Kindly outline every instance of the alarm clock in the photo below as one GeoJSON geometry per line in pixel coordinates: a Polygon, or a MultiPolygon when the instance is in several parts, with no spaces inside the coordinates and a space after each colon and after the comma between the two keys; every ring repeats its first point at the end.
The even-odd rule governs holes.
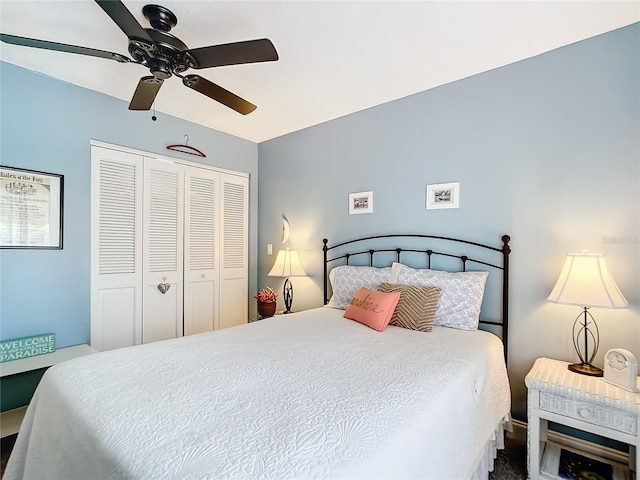
{"type": "Polygon", "coordinates": [[[607,351],[605,358],[604,372],[603,379],[610,383],[632,392],[638,392],[637,384],[638,366],[638,362],[635,356],[628,350],[620,348],[615,348],[607,351]]]}

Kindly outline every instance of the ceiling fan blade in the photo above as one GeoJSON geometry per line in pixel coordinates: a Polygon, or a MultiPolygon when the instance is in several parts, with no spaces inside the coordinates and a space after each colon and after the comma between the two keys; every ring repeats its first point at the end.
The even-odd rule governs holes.
{"type": "Polygon", "coordinates": [[[129,110],[149,110],[152,106],[159,90],[164,81],[153,76],[145,76],[140,79],[129,106],[129,110]]]}
{"type": "Polygon", "coordinates": [[[122,63],[132,62],[129,58],[123,55],[116,53],[85,47],[71,45],[41,40],[22,37],[4,34],[0,34],[0,40],[5,43],[23,46],[50,50],[91,56],[115,60],[122,63]]]}
{"type": "Polygon", "coordinates": [[[230,65],[272,61],[278,60],[278,54],[272,42],[268,39],[253,40],[198,48],[189,50],[186,52],[195,62],[194,68],[198,69],[230,65]]]}
{"type": "Polygon", "coordinates": [[[246,115],[254,111],[257,107],[249,102],[221,87],[197,75],[188,75],[182,78],[184,85],[209,97],[244,115],[246,115]]]}
{"type": "Polygon", "coordinates": [[[155,44],[148,33],[139,23],[123,3],[119,0],[95,0],[98,5],[104,10],[125,34],[131,40],[138,40],[151,47],[155,44]]]}

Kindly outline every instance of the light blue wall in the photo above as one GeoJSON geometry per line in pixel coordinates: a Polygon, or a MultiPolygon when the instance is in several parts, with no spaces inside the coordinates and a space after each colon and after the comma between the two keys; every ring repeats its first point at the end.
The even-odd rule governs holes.
{"type": "MultiPolygon", "coordinates": [[[[64,175],[64,250],[0,250],[1,285],[0,290],[0,338],[7,339],[50,332],[55,333],[58,347],[90,342],[90,139],[97,140],[213,165],[250,174],[250,292],[256,289],[257,189],[257,144],[157,112],[158,121],[152,122],[150,112],[129,112],[126,102],[20,68],[3,62],[1,67],[1,165],[55,173],[64,175]],[[189,144],[208,154],[205,159],[166,150],[166,144],[184,143],[184,134],[189,134],[189,144]]],[[[254,302],[250,302],[251,311],[255,312],[254,302]]]]}
{"type": "Polygon", "coordinates": [[[281,243],[281,213],[287,214],[291,225],[290,247],[299,250],[302,264],[310,278],[293,278],[296,289],[294,310],[322,305],[322,237],[338,241],[375,233],[418,232],[460,237],[497,245],[503,232],[512,235],[510,370],[516,418],[526,418],[524,376],[538,356],[575,361],[570,328],[580,309],[545,302],[568,253],[585,249],[606,254],[610,268],[631,306],[626,310],[593,310],[601,331],[601,347],[596,363],[602,365],[602,355],[613,346],[628,348],[640,357],[640,30],[637,24],[520,62],[259,144],[259,283],[281,288],[283,280],[265,277],[276,257],[266,255],[266,243],[274,244],[274,255],[281,243]],[[425,185],[453,181],[462,184],[459,210],[425,210],[425,185]],[[374,191],[374,213],[348,216],[347,197],[350,192],[374,191]]]}

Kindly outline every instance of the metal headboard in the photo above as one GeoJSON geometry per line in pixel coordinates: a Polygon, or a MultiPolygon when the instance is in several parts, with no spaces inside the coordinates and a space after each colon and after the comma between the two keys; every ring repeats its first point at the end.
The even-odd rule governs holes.
{"type": "Polygon", "coordinates": [[[500,321],[480,320],[480,324],[496,326],[502,329],[502,339],[504,347],[505,361],[508,357],[509,292],[509,273],[510,235],[501,236],[502,247],[496,247],[466,240],[447,237],[423,234],[386,234],[359,238],[328,246],[328,240],[323,238],[324,270],[324,305],[329,302],[329,263],[344,261],[338,264],[349,264],[350,259],[359,256],[368,255],[368,266],[387,266],[385,265],[375,265],[374,260],[375,253],[386,252],[395,252],[395,261],[401,263],[402,254],[408,252],[426,254],[427,268],[431,268],[432,257],[447,257],[460,259],[460,271],[467,271],[467,265],[471,263],[493,268],[501,272],[502,276],[501,308],[500,321]],[[498,262],[494,262],[475,258],[462,254],[455,254],[428,248],[424,240],[441,243],[453,246],[463,244],[494,252],[499,252],[498,262]],[[377,242],[381,239],[391,239],[395,242],[399,242],[403,239],[416,239],[414,243],[420,243],[419,248],[384,247],[377,247],[353,252],[343,253],[341,247],[350,246],[355,249],[364,247],[359,246],[371,241],[377,242]],[[329,258],[329,251],[340,251],[335,257],[329,258]]]}

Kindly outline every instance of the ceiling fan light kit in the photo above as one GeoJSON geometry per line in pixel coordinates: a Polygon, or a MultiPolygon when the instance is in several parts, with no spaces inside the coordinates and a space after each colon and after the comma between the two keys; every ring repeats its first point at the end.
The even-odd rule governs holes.
{"type": "Polygon", "coordinates": [[[164,81],[174,75],[182,79],[184,85],[244,115],[250,113],[256,109],[255,105],[199,75],[181,75],[189,69],[202,69],[223,66],[273,61],[278,61],[278,55],[271,41],[265,38],[196,48],[191,50],[179,39],[169,33],[177,24],[177,17],[167,8],[153,4],[145,5],[142,11],[152,28],[144,29],[120,0],[94,0],[125,34],[129,40],[128,49],[131,59],[121,54],[90,48],[16,36],[0,33],[0,40],[5,43],[23,46],[85,55],[113,60],[122,63],[136,63],[147,67],[152,75],[141,77],[129,106],[129,110],[150,110],[164,81]]]}

